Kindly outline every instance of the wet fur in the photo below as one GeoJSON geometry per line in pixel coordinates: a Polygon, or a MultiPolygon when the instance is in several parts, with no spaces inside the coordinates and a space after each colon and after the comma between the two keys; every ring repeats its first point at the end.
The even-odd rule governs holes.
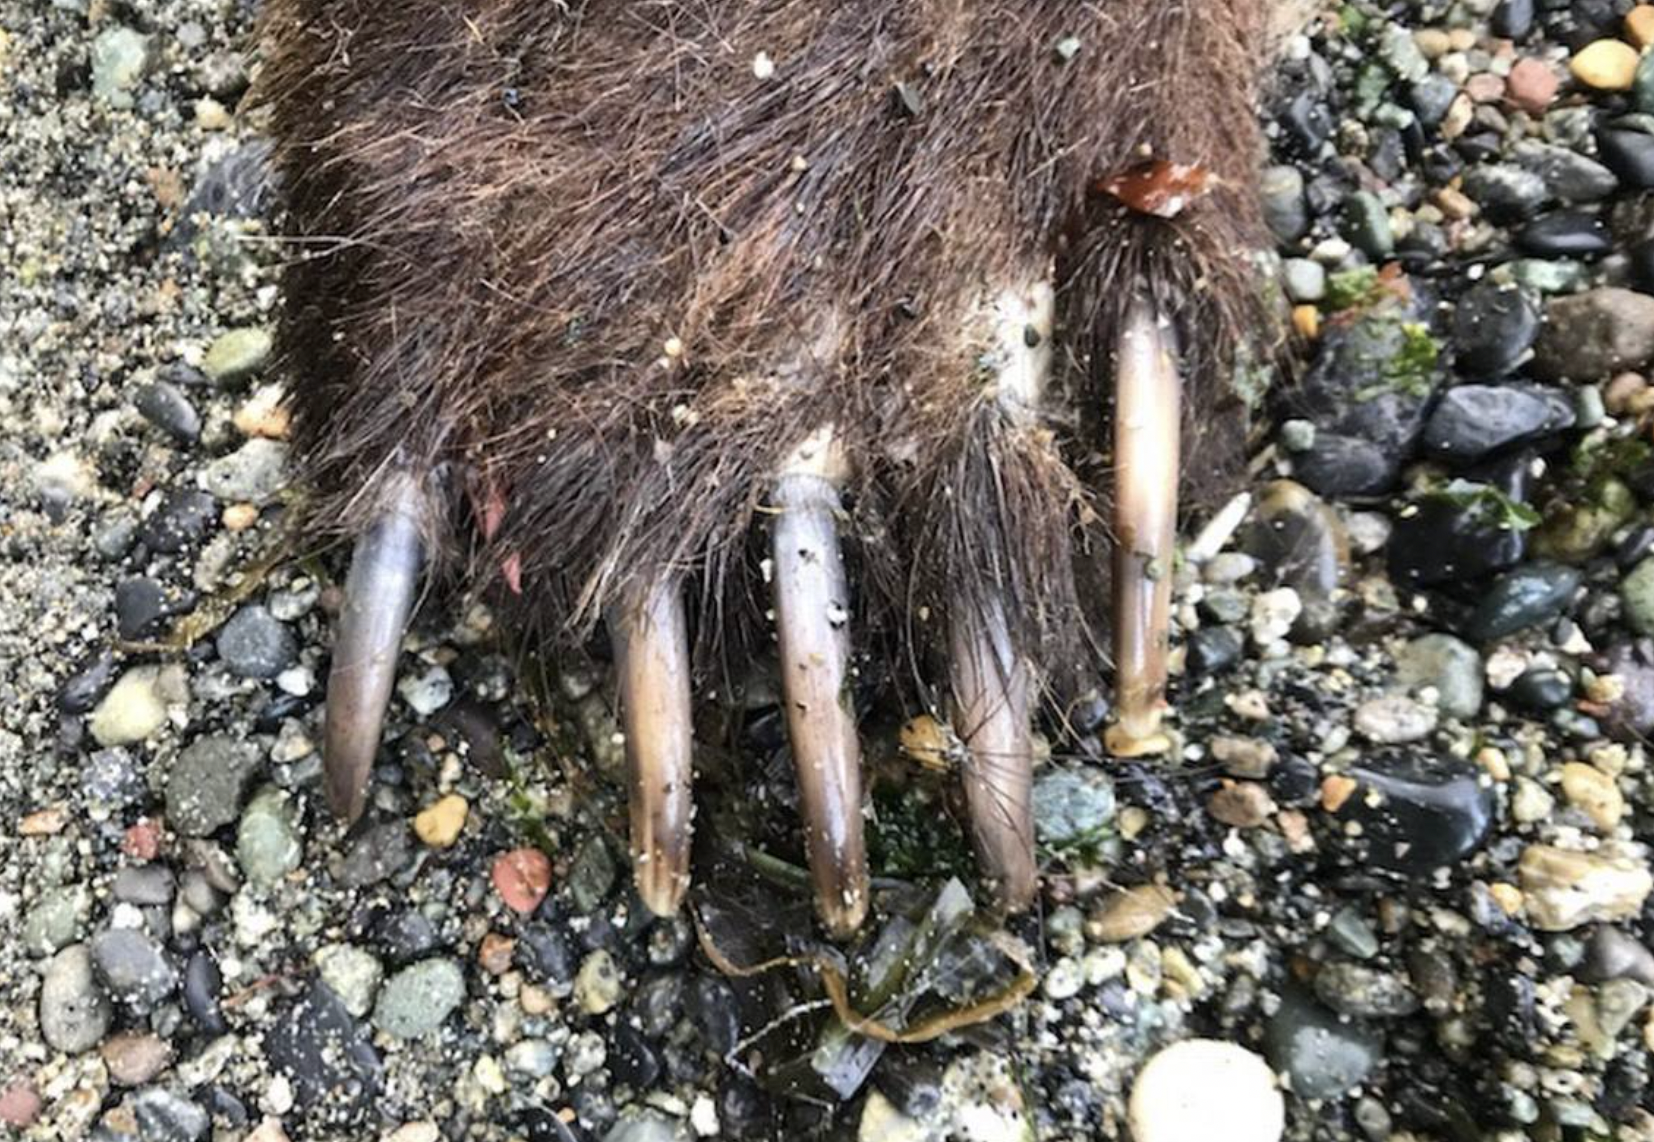
{"type": "Polygon", "coordinates": [[[1237,353],[1271,323],[1250,253],[1264,244],[1251,186],[1260,153],[1254,83],[1265,54],[1265,0],[698,0],[477,1],[267,0],[260,96],[269,107],[294,241],[280,346],[294,377],[295,429],[319,533],[354,535],[371,516],[389,470],[438,473],[447,498],[428,523],[433,548],[450,570],[492,577],[510,555],[521,558],[524,610],[551,635],[585,636],[631,577],[686,572],[703,649],[748,647],[768,640],[758,522],[783,455],[824,420],[838,424],[855,470],[846,491],[848,555],[858,581],[858,632],[883,631],[920,661],[944,640],[948,606],[1003,592],[1021,645],[1059,674],[1085,664],[1088,622],[1075,564],[1100,562],[1112,340],[1132,288],[1148,289],[1178,325],[1192,387],[1184,472],[1213,476],[1245,424],[1226,387],[1237,353]],[[979,359],[987,346],[983,301],[1053,267],[1057,284],[1056,370],[1043,418],[1028,424],[1002,410],[979,359]],[[1173,222],[1132,215],[1093,186],[1150,155],[1208,168],[1216,187],[1173,222]],[[506,511],[491,541],[475,541],[477,508],[493,497],[506,511]],[[761,50],[776,63],[773,78],[756,79],[750,64],[761,50]],[[1053,47],[1068,35],[1082,46],[1065,64],[1053,47]]]}

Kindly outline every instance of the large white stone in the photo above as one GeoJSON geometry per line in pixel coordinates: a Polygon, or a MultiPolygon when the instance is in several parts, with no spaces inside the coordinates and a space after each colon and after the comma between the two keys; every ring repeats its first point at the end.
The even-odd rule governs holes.
{"type": "Polygon", "coordinates": [[[1284,1102],[1272,1070],[1260,1056],[1232,1042],[1189,1038],[1157,1052],[1140,1071],[1130,1096],[1129,1119],[1134,1142],[1278,1142],[1284,1130],[1284,1102]]]}

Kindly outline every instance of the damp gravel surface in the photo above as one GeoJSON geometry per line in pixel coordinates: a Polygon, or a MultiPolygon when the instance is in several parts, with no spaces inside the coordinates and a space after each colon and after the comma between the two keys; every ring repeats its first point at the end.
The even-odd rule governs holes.
{"type": "Polygon", "coordinates": [[[1044,728],[1035,793],[1045,887],[1036,912],[1005,926],[978,909],[967,844],[949,812],[946,735],[934,722],[864,709],[879,906],[861,942],[836,951],[813,938],[782,733],[762,667],[707,724],[695,921],[650,919],[629,888],[613,692],[603,663],[526,657],[480,599],[433,600],[409,636],[366,816],[347,832],[327,814],[320,791],[319,720],[344,554],[293,542],[283,375],[270,350],[282,246],[257,112],[243,98],[258,59],[245,0],[0,0],[0,1099],[0,1122],[25,1139],[679,1140],[700,1137],[898,1140],[1177,1139],[1192,1127],[1244,1139],[1654,1139],[1654,771],[1654,387],[1654,9],[1612,0],[1354,0],[1281,39],[1266,104],[1268,272],[1298,339],[1296,382],[1248,386],[1263,428],[1243,499],[1193,520],[1178,573],[1176,711],[1168,757],[1108,760],[1106,697],[1086,694],[1044,728]],[[822,985],[843,978],[852,1004],[909,1044],[849,1032],[822,985]]]}

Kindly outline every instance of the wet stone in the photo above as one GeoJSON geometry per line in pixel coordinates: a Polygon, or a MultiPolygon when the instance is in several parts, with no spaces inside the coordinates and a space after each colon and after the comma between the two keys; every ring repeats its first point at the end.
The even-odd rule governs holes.
{"type": "Polygon", "coordinates": [[[166,813],[168,824],[186,836],[204,837],[236,820],[240,813],[242,799],[248,786],[263,765],[262,753],[256,745],[220,734],[196,740],[180,753],[168,776],[166,788],[166,813]]]}
{"type": "Polygon", "coordinates": [[[107,813],[141,803],[147,795],[147,789],[137,761],[129,751],[118,747],[94,751],[88,759],[82,777],[82,792],[86,805],[96,815],[107,813]]]}
{"type": "Polygon", "coordinates": [[[436,1031],[465,998],[465,983],[462,970],[451,960],[437,958],[422,961],[404,969],[389,978],[381,989],[373,1010],[373,1023],[379,1030],[398,1038],[419,1038],[436,1031]]]}
{"type": "Polygon", "coordinates": [[[138,1124],[140,1137],[146,1142],[200,1142],[208,1137],[211,1129],[211,1117],[201,1105],[162,1087],[150,1087],[138,1092],[132,1100],[132,1108],[138,1124]]]}
{"type": "Polygon", "coordinates": [[[1641,561],[1621,581],[1619,591],[1627,623],[1637,634],[1654,635],[1654,555],[1641,561]]]}
{"type": "Polygon", "coordinates": [[[57,697],[58,709],[69,714],[85,714],[92,710],[115,679],[115,660],[113,654],[103,651],[78,672],[65,682],[57,697]]]}
{"type": "Polygon", "coordinates": [[[1565,673],[1557,669],[1543,668],[1524,672],[1510,687],[1508,692],[1511,699],[1523,706],[1536,711],[1542,712],[1557,708],[1565,704],[1573,693],[1573,680],[1565,673]]]}
{"type": "Polygon", "coordinates": [[[1441,123],[1459,94],[1459,88],[1452,80],[1438,73],[1431,73],[1409,88],[1409,105],[1421,124],[1427,128],[1434,128],[1441,123]]]}
{"type": "Polygon", "coordinates": [[[1524,357],[1539,335],[1541,314],[1536,300],[1523,288],[1498,285],[1489,279],[1471,287],[1460,300],[1454,314],[1453,339],[1457,362],[1461,370],[1469,375],[1496,377],[1510,372],[1524,357]]]}
{"type": "Polygon", "coordinates": [[[1415,326],[1389,316],[1366,317],[1348,326],[1334,329],[1324,338],[1319,355],[1290,401],[1293,413],[1316,424],[1318,445],[1323,432],[1352,437],[1404,457],[1422,430],[1435,389],[1442,380],[1439,364],[1416,361],[1421,335],[1415,326]],[[1407,364],[1398,374],[1398,362],[1407,364]]]}
{"type": "Polygon", "coordinates": [[[290,628],[272,616],[266,607],[253,603],[238,610],[220,630],[216,642],[219,657],[232,672],[244,678],[263,679],[273,678],[297,660],[299,643],[290,628]]]}
{"type": "Polygon", "coordinates": [[[1649,987],[1654,987],[1654,952],[1625,931],[1609,926],[1600,926],[1594,931],[1588,948],[1585,969],[1586,977],[1593,981],[1628,979],[1649,987]]]}
{"type": "Polygon", "coordinates": [[[442,947],[442,941],[433,922],[417,909],[407,909],[397,913],[385,922],[378,933],[380,945],[386,958],[394,965],[404,965],[432,954],[442,947]]]}
{"type": "Polygon", "coordinates": [[[370,826],[356,839],[339,868],[337,876],[342,885],[353,888],[367,887],[391,878],[408,864],[415,851],[412,834],[403,820],[389,820],[370,826]]]}
{"type": "Polygon", "coordinates": [[[1535,347],[1533,374],[1543,379],[1567,378],[1582,382],[1595,382],[1622,370],[1640,367],[1654,355],[1654,297],[1614,287],[1603,287],[1575,295],[1551,299],[1546,306],[1545,321],[1535,347]]]}
{"type": "Polygon", "coordinates": [[[1388,213],[1380,199],[1370,192],[1359,191],[1345,199],[1342,221],[1342,233],[1354,246],[1375,261],[1383,261],[1395,251],[1395,240],[1388,213]]]}
{"type": "Polygon", "coordinates": [[[1528,253],[1546,258],[1589,258],[1608,253],[1613,247],[1612,239],[1601,219],[1597,215],[1575,211],[1565,211],[1546,215],[1529,222],[1516,235],[1517,244],[1528,253]]]}
{"type": "Polygon", "coordinates": [[[1551,196],[1564,203],[1573,204],[1596,202],[1609,196],[1617,189],[1618,181],[1611,170],[1593,159],[1565,146],[1533,140],[1523,140],[1514,149],[1513,153],[1520,166],[1541,176],[1551,196]]]}
{"type": "Polygon", "coordinates": [[[1248,538],[1247,546],[1275,586],[1293,587],[1303,607],[1293,633],[1312,642],[1326,636],[1337,623],[1336,595],[1342,586],[1350,558],[1349,539],[1336,513],[1304,486],[1283,479],[1267,485],[1260,494],[1255,525],[1248,538]]]}
{"type": "Polygon", "coordinates": [[[1062,767],[1051,767],[1040,772],[1035,779],[1033,798],[1036,834],[1043,843],[1058,848],[1076,847],[1095,843],[1103,838],[1113,821],[1116,803],[1112,785],[1104,775],[1092,770],[1062,767]]]}
{"type": "Polygon", "coordinates": [[[137,929],[117,928],[98,934],[89,942],[89,950],[97,975],[107,994],[137,1011],[146,1012],[173,993],[178,985],[178,976],[160,943],[137,929]]]}
{"type": "Polygon", "coordinates": [[[1608,128],[1598,131],[1596,138],[1599,156],[1625,186],[1640,189],[1654,188],[1654,136],[1637,130],[1608,128]]]}
{"type": "Polygon", "coordinates": [[[315,956],[319,977],[339,998],[351,1015],[358,1017],[366,1016],[372,1009],[374,998],[381,981],[383,970],[377,958],[365,950],[348,944],[334,944],[320,949],[315,956]]]}
{"type": "Polygon", "coordinates": [[[1202,627],[1185,642],[1190,674],[1199,675],[1219,674],[1241,660],[1241,653],[1245,648],[1245,642],[1240,633],[1229,627],[1202,627]]]}
{"type": "Polygon", "coordinates": [[[41,985],[39,1001],[39,1020],[42,1037],[53,1049],[69,1054],[77,1054],[96,1046],[103,1038],[110,1024],[112,1009],[95,976],[90,950],[82,943],[63,948],[48,963],[41,985]]]}
{"type": "Polygon", "coordinates": [[[575,972],[574,957],[565,938],[557,928],[547,923],[533,922],[523,926],[519,935],[515,952],[517,962],[538,982],[567,986],[572,984],[575,972]]]}
{"type": "Polygon", "coordinates": [[[214,460],[200,470],[199,486],[220,500],[236,503],[244,502],[262,506],[274,500],[287,482],[286,463],[289,450],[285,443],[261,437],[249,440],[234,452],[214,460]]]}
{"type": "Polygon", "coordinates": [[[121,1085],[137,1086],[152,1080],[171,1060],[171,1048],[165,1041],[153,1034],[125,1033],[105,1041],[100,1051],[112,1079],[121,1085]]]}
{"type": "Polygon", "coordinates": [[[217,525],[220,510],[210,495],[193,489],[176,489],[167,493],[157,508],[142,523],[138,531],[138,539],[152,551],[162,553],[177,553],[193,547],[207,536],[217,525]]]}
{"type": "Polygon", "coordinates": [[[297,809],[290,793],[275,787],[266,787],[254,796],[241,816],[237,831],[237,860],[248,881],[255,886],[269,886],[300,866],[303,851],[297,809]]]}
{"type": "Polygon", "coordinates": [[[1294,987],[1283,993],[1281,1005],[1265,1029],[1265,1052],[1272,1066],[1287,1077],[1290,1089],[1302,1099],[1336,1098],[1363,1082],[1382,1055],[1383,1034],[1358,1022],[1340,1017],[1294,987]]]}
{"type": "Polygon", "coordinates": [[[1437,715],[1434,709],[1401,695],[1389,695],[1365,701],[1355,710],[1353,718],[1354,729],[1367,741],[1381,745],[1395,745],[1421,741],[1435,730],[1437,723],[1437,715]]]}
{"type": "Polygon", "coordinates": [[[269,359],[274,347],[273,337],[267,329],[251,327],[228,331],[210,343],[202,363],[203,370],[210,379],[221,384],[233,384],[261,370],[269,359]]]}
{"type": "Polygon", "coordinates": [[[1367,497],[1383,494],[1395,483],[1400,467],[1399,460],[1380,445],[1340,433],[1317,431],[1311,447],[1293,457],[1293,473],[1302,483],[1321,495],[1336,499],[1367,497]]]}
{"type": "Polygon", "coordinates": [[[163,381],[157,381],[142,387],[135,398],[135,407],[146,420],[165,431],[183,444],[192,444],[199,439],[201,428],[201,417],[186,394],[176,385],[163,381]]]}
{"type": "Polygon", "coordinates": [[[566,881],[575,911],[582,915],[596,911],[613,887],[617,873],[616,862],[602,836],[594,835],[580,847],[570,867],[566,881]]]}
{"type": "Polygon", "coordinates": [[[1615,922],[1636,916],[1654,886],[1648,865],[1631,857],[1602,852],[1586,853],[1545,845],[1531,845],[1523,852],[1518,868],[1528,919],[1534,927],[1544,931],[1567,931],[1594,921],[1615,922]]]}
{"type": "Polygon", "coordinates": [[[325,985],[317,983],[275,1020],[265,1038],[264,1052],[272,1067],[290,1080],[298,1105],[308,1110],[326,1109],[342,1120],[351,1120],[371,1106],[382,1085],[383,1066],[368,1031],[351,1017],[340,1000],[325,985]]]}
{"type": "Polygon", "coordinates": [[[1621,685],[1620,693],[1609,704],[1603,723],[1609,733],[1617,738],[1641,741],[1654,733],[1654,649],[1643,641],[1636,643],[1621,643],[1606,651],[1596,663],[1599,673],[1616,675],[1621,685]]]}
{"type": "Polygon", "coordinates": [[[176,879],[171,869],[161,863],[121,868],[116,874],[112,887],[115,899],[142,906],[164,906],[171,902],[176,886],[176,879]]]}
{"type": "Polygon", "coordinates": [[[185,967],[182,991],[186,1009],[202,1032],[210,1036],[222,1035],[228,1029],[228,1024],[222,1012],[219,994],[222,982],[221,973],[210,952],[198,949],[190,958],[185,967]]]}
{"type": "Polygon", "coordinates": [[[193,593],[172,591],[150,577],[128,577],[118,582],[114,595],[117,632],[122,640],[136,641],[159,633],[168,618],[186,612],[194,605],[193,593]]]}
{"type": "Polygon", "coordinates": [[[1545,180],[1538,174],[1511,163],[1483,163],[1466,172],[1463,185],[1465,193],[1479,205],[1494,222],[1507,225],[1519,222],[1533,215],[1545,201],[1549,193],[1545,180]]]}
{"type": "Polygon", "coordinates": [[[1303,177],[1294,166],[1275,166],[1267,169],[1260,176],[1259,188],[1265,220],[1271,231],[1282,244],[1294,243],[1309,230],[1311,219],[1306,201],[1303,177]]]}
{"type": "Polygon", "coordinates": [[[1506,573],[1495,580],[1466,623],[1465,635],[1474,642],[1490,642],[1549,621],[1561,614],[1579,588],[1582,577],[1577,569],[1553,563],[1534,563],[1506,573]]]}
{"type": "Polygon", "coordinates": [[[1484,690],[1484,676],[1481,656],[1474,648],[1450,635],[1438,633],[1420,637],[1407,644],[1397,656],[1397,680],[1400,685],[1412,692],[1433,690],[1437,708],[1450,717],[1470,719],[1480,711],[1484,690]]]}
{"type": "Polygon", "coordinates": [[[1524,39],[1533,29],[1535,21],[1535,0],[1500,0],[1493,12],[1490,22],[1490,28],[1496,36],[1514,40],[1524,39]]]}
{"type": "Polygon", "coordinates": [[[1557,390],[1533,385],[1459,385],[1446,392],[1432,413],[1420,441],[1425,451],[1446,460],[1461,462],[1477,460],[1493,452],[1550,436],[1573,426],[1575,419],[1573,403],[1557,390]]]}
{"type": "Polygon", "coordinates": [[[1495,797],[1479,767],[1457,760],[1426,755],[1402,754],[1375,757],[1349,769],[1357,787],[1338,809],[1337,819],[1361,824],[1360,838],[1342,837],[1340,841],[1354,857],[1373,867],[1405,876],[1425,876],[1442,867],[1451,867],[1482,846],[1494,821],[1495,797]]]}
{"type": "Polygon", "coordinates": [[[1396,1017],[1410,1014],[1419,1007],[1419,999],[1412,991],[1406,978],[1400,975],[1349,962],[1325,964],[1314,978],[1315,995],[1331,1009],[1345,1015],[1357,1017],[1396,1017]]]}
{"type": "Polygon", "coordinates": [[[90,890],[83,884],[56,885],[44,890],[24,915],[20,933],[22,948],[32,956],[48,956],[72,943],[80,936],[91,909],[92,901],[90,890]]]}

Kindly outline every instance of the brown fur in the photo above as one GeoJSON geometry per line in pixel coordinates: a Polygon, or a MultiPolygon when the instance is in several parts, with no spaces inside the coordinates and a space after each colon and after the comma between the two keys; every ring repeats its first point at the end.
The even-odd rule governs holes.
{"type": "MultiPolygon", "coordinates": [[[[1056,669],[1072,667],[1085,623],[1074,572],[1074,539],[1096,520],[1113,330],[1132,288],[1148,288],[1179,324],[1194,390],[1195,435],[1233,439],[1242,419],[1219,403],[1236,351],[1266,320],[1247,254],[1262,243],[1250,182],[1260,154],[1253,88],[1263,51],[1264,0],[471,0],[267,0],[268,57],[261,78],[301,256],[288,268],[282,348],[295,374],[296,429],[322,530],[351,534],[371,515],[387,469],[464,471],[470,488],[497,488],[508,509],[477,570],[521,556],[525,600],[554,629],[583,635],[630,577],[689,572],[702,641],[761,636],[764,592],[749,536],[781,456],[824,419],[839,425],[854,466],[847,533],[868,625],[900,630],[911,649],[933,644],[950,601],[998,590],[1009,597],[1020,643],[1056,669]],[[1001,411],[978,367],[981,299],[1054,266],[1058,285],[1057,370],[1047,422],[1021,425],[1001,411]],[[1173,222],[1134,216],[1092,186],[1149,155],[1209,168],[1217,187],[1173,222]],[[776,63],[772,79],[755,79],[750,62],[762,50],[776,63]],[[1070,35],[1082,46],[1065,64],[1053,46],[1070,35]],[[663,345],[676,338],[682,355],[663,366],[663,345]]],[[[439,520],[431,538],[449,560],[474,548],[439,520]]],[[[1211,469],[1197,448],[1185,470],[1211,469]]]]}

